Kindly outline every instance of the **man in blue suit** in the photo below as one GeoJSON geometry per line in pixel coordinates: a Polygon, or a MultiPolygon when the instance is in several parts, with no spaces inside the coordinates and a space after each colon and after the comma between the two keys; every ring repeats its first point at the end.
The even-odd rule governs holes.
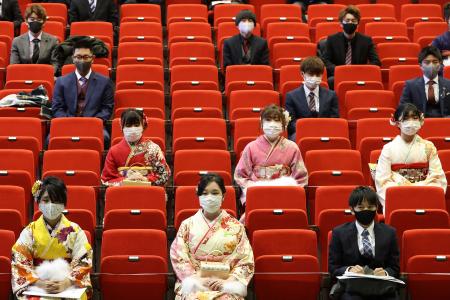
{"type": "MultiPolygon", "coordinates": [[[[76,67],[75,72],[68,74],[57,79],[54,89],[52,104],[53,115],[55,118],[64,117],[96,117],[101,119],[105,122],[110,119],[112,113],[114,101],[114,95],[113,84],[110,79],[91,70],[91,67],[94,57],[89,40],[80,40],[74,47],[73,60],[76,67]]],[[[104,135],[105,143],[107,146],[110,139],[108,131],[104,129],[104,135]]]]}
{"type": "Polygon", "coordinates": [[[441,70],[443,61],[441,53],[439,49],[433,46],[427,46],[422,49],[418,56],[418,60],[423,72],[423,76],[406,81],[400,101],[399,105],[406,103],[412,103],[424,113],[426,117],[450,117],[450,80],[446,79],[439,75],[439,71],[441,70]]]}
{"type": "Polygon", "coordinates": [[[302,63],[300,68],[304,80],[304,84],[286,94],[286,109],[291,117],[291,121],[288,125],[288,133],[289,139],[295,141],[296,125],[296,121],[301,118],[332,118],[330,117],[339,118],[338,101],[337,96],[335,92],[320,86],[325,67],[323,61],[317,57],[307,57],[302,63]]]}

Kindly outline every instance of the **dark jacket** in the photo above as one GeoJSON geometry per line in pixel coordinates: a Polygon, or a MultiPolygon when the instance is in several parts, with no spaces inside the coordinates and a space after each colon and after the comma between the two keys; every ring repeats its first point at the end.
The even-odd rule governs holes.
{"type": "Polygon", "coordinates": [[[20,24],[23,22],[23,18],[19,7],[18,0],[2,0],[0,21],[9,21],[14,22],[14,26],[16,29],[20,28],[20,24]]]}
{"type": "Polygon", "coordinates": [[[243,49],[242,47],[243,39],[240,34],[238,34],[225,40],[223,46],[223,62],[224,70],[227,66],[232,65],[250,64],[255,65],[269,65],[269,52],[267,42],[266,40],[260,37],[253,35],[249,38],[250,46],[250,59],[249,63],[246,63],[243,58],[243,49]]]}
{"type": "Polygon", "coordinates": [[[108,0],[97,0],[96,7],[93,14],[90,13],[90,8],[88,0],[71,0],[69,12],[69,23],[83,21],[100,21],[111,22],[114,26],[118,26],[118,15],[117,8],[114,1],[108,0]]]}

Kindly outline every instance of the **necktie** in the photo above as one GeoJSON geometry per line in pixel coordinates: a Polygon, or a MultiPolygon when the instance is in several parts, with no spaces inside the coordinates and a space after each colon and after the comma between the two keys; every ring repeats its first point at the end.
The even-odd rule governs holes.
{"type": "Polygon", "coordinates": [[[86,93],[87,87],[87,80],[88,82],[87,78],[83,77],[80,77],[79,82],[80,80],[80,86],[85,96],[86,93]]]}
{"type": "Polygon", "coordinates": [[[309,97],[308,106],[311,112],[316,112],[315,97],[314,93],[312,92],[310,92],[309,97]]]}
{"type": "Polygon", "coordinates": [[[351,41],[348,41],[347,50],[345,60],[345,64],[347,65],[351,65],[352,61],[352,52],[351,41]]]}
{"type": "Polygon", "coordinates": [[[361,232],[362,239],[363,251],[363,255],[367,257],[373,257],[373,252],[371,243],[369,239],[369,233],[367,229],[364,229],[362,233],[361,232]]]}
{"type": "Polygon", "coordinates": [[[243,46],[244,54],[246,55],[248,51],[249,47],[249,41],[246,39],[244,39],[243,42],[243,46]]]}
{"type": "Polygon", "coordinates": [[[89,0],[90,13],[93,14],[95,10],[96,6],[95,5],[95,0],[89,0]]]}
{"type": "Polygon", "coordinates": [[[39,44],[40,40],[38,39],[34,39],[32,40],[33,44],[33,49],[32,62],[33,64],[37,63],[39,57],[39,53],[40,49],[39,48],[39,44]]]}
{"type": "Polygon", "coordinates": [[[436,83],[432,80],[431,80],[427,83],[428,85],[428,103],[432,105],[435,105],[436,103],[435,95],[434,91],[434,87],[432,86],[436,83]]]}

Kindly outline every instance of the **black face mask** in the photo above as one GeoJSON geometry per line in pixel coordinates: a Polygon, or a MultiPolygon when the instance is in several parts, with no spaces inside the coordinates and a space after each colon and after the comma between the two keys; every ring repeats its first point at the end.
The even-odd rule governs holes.
{"type": "Polygon", "coordinates": [[[360,224],[365,225],[370,225],[373,221],[375,217],[376,213],[376,210],[363,210],[361,211],[354,211],[354,212],[356,219],[360,224]]]}
{"type": "Polygon", "coordinates": [[[31,32],[36,34],[41,31],[43,23],[42,22],[34,21],[28,23],[29,29],[31,32]]]}
{"type": "Polygon", "coordinates": [[[348,23],[344,24],[343,22],[343,29],[345,33],[349,35],[353,34],[356,30],[357,26],[357,24],[352,23],[348,23]]]}
{"type": "Polygon", "coordinates": [[[74,61],[74,63],[77,69],[81,76],[82,75],[86,75],[89,71],[91,67],[92,63],[91,61],[74,61]]]}

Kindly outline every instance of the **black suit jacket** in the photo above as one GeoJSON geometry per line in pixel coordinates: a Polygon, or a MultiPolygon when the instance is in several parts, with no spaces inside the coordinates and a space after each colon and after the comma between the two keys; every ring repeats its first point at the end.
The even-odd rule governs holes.
{"type": "MultiPolygon", "coordinates": [[[[345,65],[346,49],[346,39],[343,32],[341,32],[328,36],[326,43],[326,48],[322,58],[326,64],[328,76],[334,76],[334,67],[340,65],[345,65]]],[[[381,64],[371,37],[356,32],[355,36],[352,40],[352,64],[367,64],[367,63],[381,66],[381,64]]]]}
{"type": "MultiPolygon", "coordinates": [[[[225,40],[223,46],[223,67],[225,68],[229,65],[238,65],[243,64],[242,57],[242,39],[240,33],[225,40]]],[[[249,41],[250,41],[251,57],[250,64],[255,65],[269,65],[269,52],[267,42],[266,40],[253,34],[249,41]]]]}
{"type": "Polygon", "coordinates": [[[70,5],[69,14],[69,22],[90,21],[100,21],[111,22],[115,27],[118,23],[118,17],[117,8],[114,1],[108,0],[97,0],[96,7],[93,14],[90,13],[90,8],[88,0],[72,0],[70,5]]]}
{"type": "MultiPolygon", "coordinates": [[[[358,246],[357,234],[358,234],[355,222],[348,222],[333,229],[331,242],[329,248],[329,256],[328,267],[330,274],[334,277],[342,275],[348,267],[363,264],[358,246]]],[[[395,229],[383,223],[374,223],[375,245],[375,256],[369,266],[373,269],[382,267],[391,276],[398,277],[399,273],[399,252],[395,229]]]]}
{"type": "MultiPolygon", "coordinates": [[[[290,136],[296,132],[296,121],[301,118],[306,118],[311,117],[311,112],[309,108],[307,99],[305,93],[304,84],[299,87],[291,91],[286,94],[286,109],[291,117],[291,121],[288,125],[288,135],[290,136]]],[[[319,108],[318,117],[332,117],[339,118],[338,101],[337,96],[335,92],[325,88],[319,86],[319,108]]]]}
{"type": "Polygon", "coordinates": [[[1,11],[0,21],[9,21],[14,22],[14,26],[15,28],[19,28],[21,23],[23,22],[23,18],[19,7],[18,0],[2,0],[1,11]]]}
{"type": "MultiPolygon", "coordinates": [[[[427,97],[425,91],[425,82],[423,77],[418,77],[405,82],[405,86],[400,100],[400,104],[407,103],[412,103],[420,110],[425,114],[426,114],[427,97]]],[[[439,97],[439,102],[441,113],[441,117],[450,117],[450,80],[444,78],[440,76],[438,78],[439,91],[439,95],[434,95],[439,97]]]]}

